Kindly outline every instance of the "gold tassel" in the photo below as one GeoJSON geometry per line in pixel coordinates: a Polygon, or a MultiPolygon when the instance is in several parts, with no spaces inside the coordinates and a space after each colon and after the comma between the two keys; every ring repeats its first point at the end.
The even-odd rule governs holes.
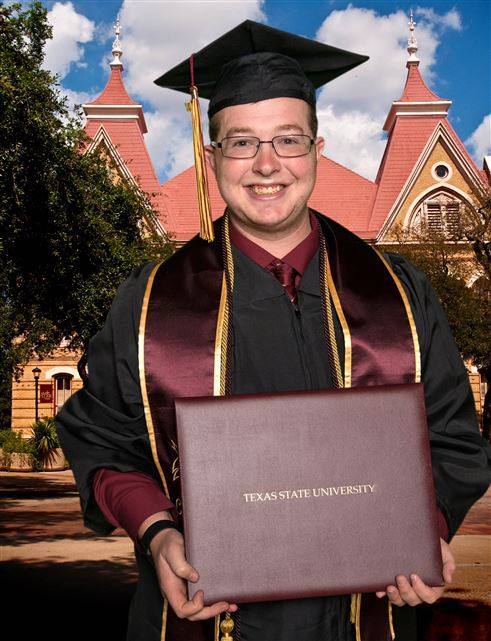
{"type": "Polygon", "coordinates": [[[355,593],[351,595],[350,619],[350,623],[355,624],[356,641],[361,641],[360,615],[361,611],[361,601],[362,593],[355,593]]]}
{"type": "Polygon", "coordinates": [[[395,637],[395,633],[393,623],[392,603],[389,599],[388,601],[388,613],[389,625],[390,633],[392,641],[394,641],[395,637]]]}
{"type": "Polygon", "coordinates": [[[206,168],[204,150],[199,100],[197,87],[193,85],[190,87],[191,95],[191,101],[185,104],[186,108],[191,114],[192,119],[193,141],[195,168],[197,185],[198,205],[200,221],[200,237],[209,242],[214,241],[214,233],[212,219],[206,168]]]}
{"type": "Polygon", "coordinates": [[[231,617],[229,612],[225,612],[225,617],[220,624],[220,629],[223,634],[221,637],[220,641],[233,641],[233,636],[229,633],[231,633],[234,627],[234,622],[231,617]]]}

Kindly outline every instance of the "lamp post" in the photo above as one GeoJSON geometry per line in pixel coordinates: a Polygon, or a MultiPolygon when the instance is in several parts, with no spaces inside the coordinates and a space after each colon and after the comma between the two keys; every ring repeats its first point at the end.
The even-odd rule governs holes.
{"type": "Polygon", "coordinates": [[[38,392],[39,380],[39,376],[41,372],[41,368],[36,367],[32,369],[35,381],[35,421],[37,424],[38,418],[38,392]]]}

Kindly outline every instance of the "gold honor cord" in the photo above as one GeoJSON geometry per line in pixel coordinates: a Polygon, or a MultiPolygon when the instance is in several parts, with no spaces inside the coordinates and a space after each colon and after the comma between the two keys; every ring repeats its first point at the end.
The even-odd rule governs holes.
{"type": "Polygon", "coordinates": [[[214,366],[213,383],[214,387],[213,396],[224,395],[225,385],[225,370],[227,350],[227,338],[228,314],[228,303],[226,279],[226,275],[224,271],[222,279],[222,285],[220,303],[219,307],[216,331],[214,355],[214,366]]]}
{"type": "MultiPolygon", "coordinates": [[[[214,395],[225,395],[226,389],[229,326],[230,322],[230,302],[234,284],[234,268],[229,233],[229,219],[226,211],[223,220],[224,268],[223,275],[221,296],[217,321],[214,356],[214,395]]],[[[235,623],[227,611],[224,619],[220,621],[221,615],[216,615],[215,622],[214,641],[233,641],[232,633],[235,623]]]]}
{"type": "Polygon", "coordinates": [[[355,624],[356,641],[361,641],[360,621],[361,603],[361,593],[355,593],[351,595],[350,621],[350,623],[355,624]]]}
{"type": "Polygon", "coordinates": [[[197,87],[193,85],[190,87],[191,95],[191,101],[185,104],[186,108],[191,114],[192,121],[193,143],[194,157],[197,187],[198,204],[200,223],[200,237],[209,242],[214,241],[214,235],[209,194],[209,190],[206,170],[202,128],[201,121],[200,106],[197,87]]]}
{"type": "Polygon", "coordinates": [[[329,340],[334,362],[334,372],[336,379],[336,385],[338,388],[345,387],[349,387],[351,382],[351,342],[349,330],[340,303],[331,274],[325,240],[319,225],[319,234],[321,238],[321,249],[323,256],[324,271],[321,275],[321,283],[322,291],[325,303],[329,340]],[[331,301],[335,306],[342,325],[344,341],[345,353],[350,355],[345,360],[345,373],[347,373],[347,378],[343,379],[334,326],[333,314],[331,301]]]}

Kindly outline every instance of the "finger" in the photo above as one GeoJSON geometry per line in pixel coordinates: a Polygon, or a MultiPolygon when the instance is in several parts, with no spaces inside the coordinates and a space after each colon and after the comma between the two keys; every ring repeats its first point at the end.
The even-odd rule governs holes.
{"type": "Polygon", "coordinates": [[[214,617],[225,612],[229,610],[229,604],[226,602],[219,602],[210,606],[205,606],[197,613],[187,617],[190,621],[197,621],[206,619],[214,617]]]}
{"type": "Polygon", "coordinates": [[[386,595],[386,592],[384,591],[379,591],[375,593],[378,598],[381,598],[386,595]]]}
{"type": "Polygon", "coordinates": [[[390,602],[394,605],[401,606],[405,605],[405,603],[401,597],[399,593],[399,591],[395,586],[391,585],[387,587],[387,595],[390,602]]]}
{"type": "Polygon", "coordinates": [[[407,578],[403,575],[398,575],[396,578],[397,588],[398,586],[399,593],[404,602],[412,606],[422,603],[422,601],[413,588],[407,578]]]}
{"type": "Polygon", "coordinates": [[[426,603],[434,603],[443,593],[443,588],[438,588],[440,587],[433,588],[425,584],[421,578],[415,574],[411,574],[411,583],[413,588],[415,592],[422,601],[426,603]]]}
{"type": "Polygon", "coordinates": [[[167,550],[165,559],[176,576],[195,582],[198,580],[199,576],[198,572],[192,565],[188,563],[184,554],[184,547],[178,544],[179,545],[170,545],[167,550]]]}

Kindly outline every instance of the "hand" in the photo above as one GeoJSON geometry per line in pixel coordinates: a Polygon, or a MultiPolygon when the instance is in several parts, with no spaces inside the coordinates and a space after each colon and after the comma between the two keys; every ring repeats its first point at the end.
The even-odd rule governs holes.
{"type": "MultiPolygon", "coordinates": [[[[387,586],[386,592],[382,591],[376,593],[377,597],[382,597],[387,594],[389,601],[398,606],[402,606],[407,604],[414,606],[423,603],[433,603],[442,596],[446,585],[439,587],[433,587],[427,586],[417,575],[411,574],[411,584],[404,575],[397,575],[396,580],[397,586],[391,585],[387,586]]],[[[449,545],[442,539],[440,539],[442,555],[443,565],[442,573],[445,584],[450,583],[455,569],[455,561],[449,545]]]]}
{"type": "Polygon", "coordinates": [[[151,540],[150,547],[161,592],[167,600],[179,618],[186,618],[192,621],[196,621],[211,618],[226,611],[235,612],[238,608],[237,604],[231,604],[223,601],[204,607],[204,591],[199,589],[192,600],[188,600],[184,578],[196,582],[199,577],[198,573],[186,560],[184,550],[184,539],[180,532],[172,528],[168,528],[156,534],[151,540]]]}

